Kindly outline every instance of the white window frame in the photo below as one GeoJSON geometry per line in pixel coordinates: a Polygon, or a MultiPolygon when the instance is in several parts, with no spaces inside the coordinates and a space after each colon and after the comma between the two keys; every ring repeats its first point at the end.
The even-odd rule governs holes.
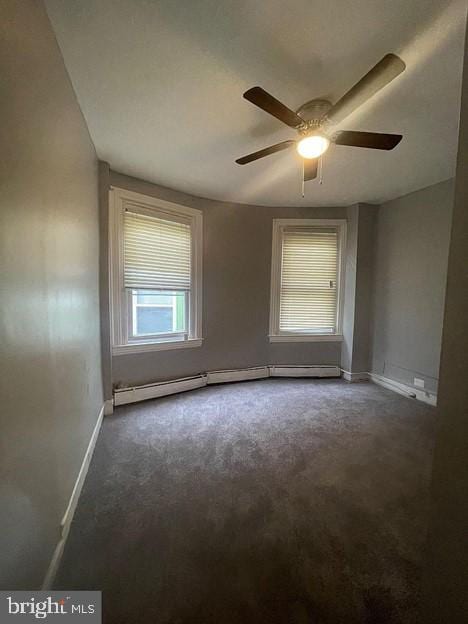
{"type": "Polygon", "coordinates": [[[343,341],[342,326],[344,303],[344,292],[346,249],[346,219],[273,219],[272,248],[271,275],[269,342],[327,342],[343,341]],[[280,298],[282,251],[282,242],[284,229],[292,226],[304,226],[315,227],[332,226],[337,228],[338,236],[338,261],[337,284],[337,331],[333,334],[281,332],[279,328],[280,298]]]}
{"type": "Polygon", "coordinates": [[[110,285],[110,320],[113,355],[194,347],[202,346],[202,211],[116,187],[111,187],[109,194],[109,263],[110,285]],[[131,292],[124,288],[124,257],[123,224],[124,214],[127,207],[135,211],[170,220],[188,222],[191,228],[192,237],[191,288],[188,314],[189,318],[189,334],[170,334],[144,338],[140,341],[133,339],[129,340],[132,299],[131,292]]]}

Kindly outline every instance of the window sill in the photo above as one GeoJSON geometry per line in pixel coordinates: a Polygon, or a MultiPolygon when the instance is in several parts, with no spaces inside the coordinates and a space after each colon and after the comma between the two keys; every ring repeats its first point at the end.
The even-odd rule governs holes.
{"type": "Polygon", "coordinates": [[[114,345],[112,348],[112,355],[116,356],[121,355],[149,352],[169,350],[189,348],[198,347],[202,346],[202,338],[197,339],[191,339],[168,342],[155,342],[137,343],[122,345],[114,345]]]}
{"type": "Polygon", "coordinates": [[[339,334],[306,334],[302,335],[298,334],[286,334],[282,335],[269,335],[269,341],[275,343],[312,342],[341,342],[343,339],[343,335],[339,334]]]}

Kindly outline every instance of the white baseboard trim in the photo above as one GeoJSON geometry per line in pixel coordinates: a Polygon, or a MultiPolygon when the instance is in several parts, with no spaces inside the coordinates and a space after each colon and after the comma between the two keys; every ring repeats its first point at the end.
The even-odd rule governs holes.
{"type": "Polygon", "coordinates": [[[101,426],[106,407],[105,403],[100,411],[85,454],[68,504],[65,512],[60,524],[60,538],[55,549],[44,579],[41,589],[46,591],[51,589],[59,566],[74,514],[95,448],[96,443],[101,426]]]}
{"type": "Polygon", "coordinates": [[[207,374],[195,376],[150,384],[129,388],[114,390],[114,405],[117,406],[165,396],[199,388],[207,385],[207,374]]]}
{"type": "Polygon", "coordinates": [[[274,365],[270,367],[270,377],[316,377],[320,378],[327,377],[340,377],[341,373],[339,366],[290,366],[288,365],[284,366],[274,365]]]}
{"type": "Polygon", "coordinates": [[[355,382],[369,381],[369,374],[366,372],[360,372],[352,373],[352,372],[341,369],[342,377],[347,381],[352,383],[355,382]]]}
{"type": "Polygon", "coordinates": [[[408,398],[413,398],[433,406],[437,406],[437,394],[426,390],[422,390],[388,378],[382,376],[374,373],[368,373],[368,376],[371,381],[381,386],[394,391],[395,392],[408,398]]]}
{"type": "Polygon", "coordinates": [[[260,367],[254,367],[243,369],[225,370],[208,372],[206,375],[207,379],[207,384],[224,383],[242,381],[266,378],[270,376],[270,371],[268,366],[264,366],[260,367]]]}

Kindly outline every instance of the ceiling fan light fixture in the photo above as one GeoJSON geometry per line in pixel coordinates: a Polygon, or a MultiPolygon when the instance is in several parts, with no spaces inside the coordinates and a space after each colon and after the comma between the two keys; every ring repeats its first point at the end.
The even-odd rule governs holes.
{"type": "Polygon", "coordinates": [[[297,143],[297,150],[300,156],[307,159],[313,159],[319,157],[326,152],[330,145],[330,141],[326,137],[319,135],[313,135],[304,138],[297,143]]]}

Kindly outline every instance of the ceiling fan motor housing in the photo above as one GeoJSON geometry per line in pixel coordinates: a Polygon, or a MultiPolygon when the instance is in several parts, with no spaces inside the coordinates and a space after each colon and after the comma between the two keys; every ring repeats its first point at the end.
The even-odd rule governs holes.
{"type": "Polygon", "coordinates": [[[319,129],[327,113],[332,106],[330,101],[323,99],[313,99],[302,105],[296,112],[306,123],[302,126],[298,128],[299,134],[306,135],[319,129]]]}

